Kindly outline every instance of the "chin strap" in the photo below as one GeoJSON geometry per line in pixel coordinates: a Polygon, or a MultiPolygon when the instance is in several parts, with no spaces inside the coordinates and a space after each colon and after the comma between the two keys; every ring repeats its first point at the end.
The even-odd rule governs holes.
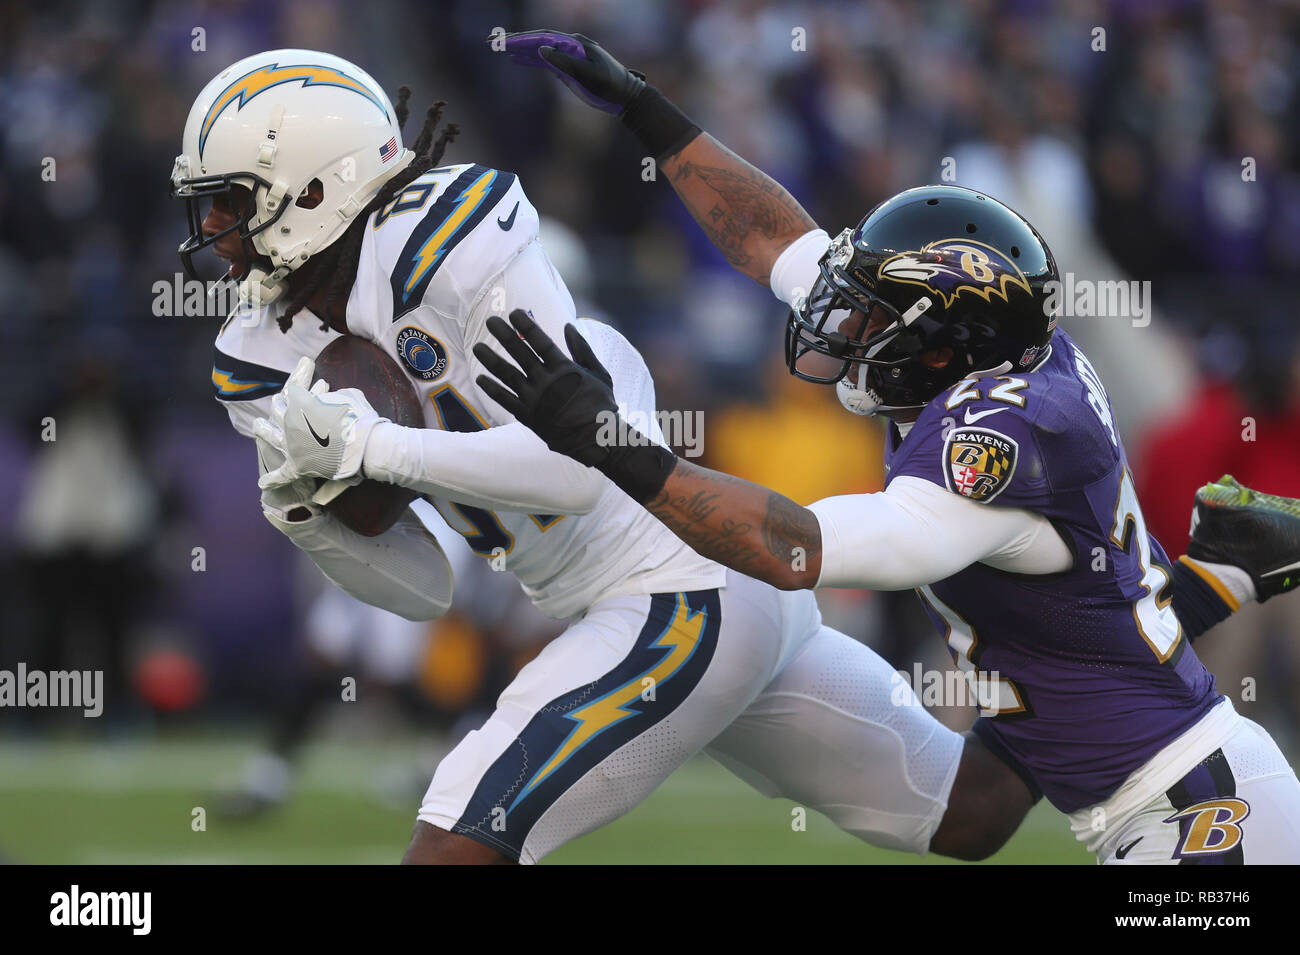
{"type": "Polygon", "coordinates": [[[287,287],[286,279],[290,273],[289,268],[281,267],[269,273],[262,269],[252,267],[245,278],[239,282],[239,292],[240,302],[254,309],[263,307],[271,304],[281,297],[287,287]]]}
{"type": "Polygon", "coordinates": [[[858,367],[857,384],[850,383],[849,374],[842,378],[836,384],[837,397],[844,408],[855,415],[866,416],[874,415],[881,407],[880,397],[875,391],[866,387],[865,377],[866,373],[866,365],[861,363],[858,367]]]}
{"type": "MultiPolygon", "coordinates": [[[[293,270],[286,263],[296,262],[294,268],[298,268],[323,249],[313,248],[314,240],[322,234],[338,227],[332,217],[317,225],[315,237],[297,246],[286,257],[277,248],[275,257],[285,262],[270,272],[253,266],[239,284],[240,302],[255,308],[270,305],[283,295],[287,287],[286,279],[293,270]]],[[[415,153],[405,148],[392,167],[359,188],[336,209],[337,219],[347,224],[359,213],[389,180],[414,160],[415,153]]],[[[266,203],[268,213],[274,214],[282,202],[287,201],[288,187],[283,181],[277,180],[268,192],[266,203]]],[[[341,231],[334,240],[341,236],[341,231]]]]}
{"type": "MultiPolygon", "coordinates": [[[[880,394],[866,385],[867,364],[858,364],[857,385],[847,383],[850,376],[846,375],[836,383],[837,396],[844,407],[854,415],[867,416],[898,409],[883,404],[880,394]]],[[[880,352],[901,331],[909,326],[933,305],[930,298],[923,296],[915,301],[900,317],[894,333],[874,345],[869,351],[866,357],[871,357],[880,352]]]]}

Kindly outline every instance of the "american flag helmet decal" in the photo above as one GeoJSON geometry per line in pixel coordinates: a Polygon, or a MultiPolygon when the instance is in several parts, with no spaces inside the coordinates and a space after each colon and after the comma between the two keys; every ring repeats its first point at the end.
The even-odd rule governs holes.
{"type": "Polygon", "coordinates": [[[379,155],[382,162],[386,162],[392,158],[397,154],[398,150],[396,139],[394,136],[387,143],[380,147],[379,151],[379,155]]]}

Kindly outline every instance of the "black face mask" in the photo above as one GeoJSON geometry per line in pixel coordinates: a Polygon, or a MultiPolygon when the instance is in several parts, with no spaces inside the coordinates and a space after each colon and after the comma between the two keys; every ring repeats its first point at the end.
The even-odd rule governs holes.
{"type": "Polygon", "coordinates": [[[836,384],[848,375],[857,386],[864,384],[877,393],[883,405],[895,409],[923,406],[931,393],[940,390],[945,373],[931,371],[921,361],[927,335],[936,335],[940,326],[924,315],[930,300],[919,295],[906,314],[824,259],[819,277],[806,299],[790,313],[786,330],[786,365],[793,376],[819,384],[836,384]],[[869,319],[875,319],[878,329],[868,335],[869,319]],[[859,317],[848,322],[855,311],[859,317]]]}
{"type": "Polygon", "coordinates": [[[248,224],[256,214],[256,188],[270,189],[270,183],[251,173],[233,173],[180,180],[179,186],[173,181],[170,192],[171,197],[185,201],[190,236],[177,248],[187,277],[203,281],[193,261],[194,254],[233,232],[239,235],[245,254],[246,263],[244,273],[233,278],[241,279],[246,275],[254,260],[260,257],[251,243],[251,237],[272,225],[283,213],[288,204],[284,202],[274,216],[250,229],[248,224]],[[211,236],[204,236],[202,225],[213,203],[221,197],[226,197],[229,206],[236,211],[236,219],[233,224],[211,236]],[[241,194],[235,187],[242,187],[247,200],[242,203],[236,200],[241,194]]]}

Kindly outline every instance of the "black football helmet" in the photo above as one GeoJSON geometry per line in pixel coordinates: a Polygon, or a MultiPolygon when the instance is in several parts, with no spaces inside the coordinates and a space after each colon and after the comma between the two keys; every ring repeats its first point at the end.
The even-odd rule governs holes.
{"type": "Polygon", "coordinates": [[[859,414],[885,413],[921,407],[958,380],[976,373],[997,374],[1031,368],[1045,353],[1057,321],[1049,301],[1059,279],[1054,257],[1041,236],[1022,216],[989,196],[960,186],[932,185],[907,190],[877,205],[856,227],[837,236],[820,262],[820,275],[811,290],[791,311],[786,332],[787,363],[792,375],[818,383],[835,384],[844,407],[859,414]]]}

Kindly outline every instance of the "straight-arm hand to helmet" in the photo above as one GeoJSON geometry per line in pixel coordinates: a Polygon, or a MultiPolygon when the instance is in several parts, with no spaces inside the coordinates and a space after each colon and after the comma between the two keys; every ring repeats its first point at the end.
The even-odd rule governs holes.
{"type": "Polygon", "coordinates": [[[703,132],[638,71],[628,69],[595,42],[579,34],[566,34],[553,31],[529,31],[505,36],[505,51],[515,64],[551,70],[586,103],[604,111],[616,113],[649,151],[701,228],[734,268],[766,286],[781,252],[801,236],[819,228],[808,213],[780,184],[703,132]]]}

